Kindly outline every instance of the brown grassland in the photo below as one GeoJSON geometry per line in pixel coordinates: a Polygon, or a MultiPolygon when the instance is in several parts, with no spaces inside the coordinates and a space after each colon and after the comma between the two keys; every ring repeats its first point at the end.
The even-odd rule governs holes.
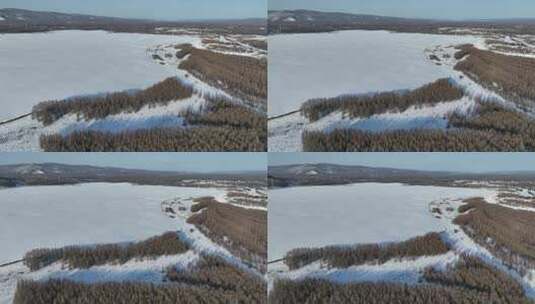
{"type": "Polygon", "coordinates": [[[455,57],[458,59],[465,58],[455,66],[455,69],[463,72],[475,81],[492,90],[500,94],[505,98],[510,99],[522,107],[533,107],[535,100],[535,89],[533,85],[535,82],[535,59],[524,57],[500,54],[495,52],[478,49],[471,45],[462,45],[455,57]]]}
{"type": "Polygon", "coordinates": [[[230,94],[237,97],[247,99],[266,107],[267,97],[267,60],[254,58],[246,56],[231,55],[198,49],[190,45],[176,46],[180,49],[177,53],[177,58],[184,58],[187,54],[189,57],[180,63],[179,68],[186,70],[202,80],[207,82],[226,91],[230,94]]]}
{"type": "Polygon", "coordinates": [[[505,264],[521,273],[525,273],[526,269],[535,267],[535,243],[533,237],[535,230],[535,212],[524,211],[487,203],[482,198],[474,198],[465,201],[467,204],[460,207],[459,212],[464,213],[455,218],[455,223],[461,226],[464,231],[480,245],[486,248],[500,259],[504,261],[505,264]]]}
{"type": "Polygon", "coordinates": [[[192,206],[192,211],[197,213],[193,215],[188,219],[188,223],[192,224],[199,228],[202,232],[215,242],[223,246],[235,255],[247,261],[263,272],[266,270],[267,252],[267,212],[262,210],[247,209],[217,202],[212,198],[203,198],[197,201],[198,204],[192,206]]]}

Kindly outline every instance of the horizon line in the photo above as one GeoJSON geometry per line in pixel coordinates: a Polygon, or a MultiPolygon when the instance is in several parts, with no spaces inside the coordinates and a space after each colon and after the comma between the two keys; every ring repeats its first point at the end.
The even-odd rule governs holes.
{"type": "Polygon", "coordinates": [[[451,21],[455,22],[470,21],[496,21],[519,20],[534,20],[535,22],[535,17],[531,16],[521,17],[511,17],[505,18],[497,17],[475,18],[464,18],[460,19],[450,18],[433,18],[417,16],[411,17],[391,15],[381,14],[353,12],[351,11],[335,9],[331,10],[316,9],[294,8],[285,8],[283,9],[268,9],[268,16],[270,12],[285,11],[307,11],[323,13],[337,13],[355,15],[364,15],[378,17],[397,18],[401,19],[405,19],[412,20],[410,19],[433,21],[451,21]]]}

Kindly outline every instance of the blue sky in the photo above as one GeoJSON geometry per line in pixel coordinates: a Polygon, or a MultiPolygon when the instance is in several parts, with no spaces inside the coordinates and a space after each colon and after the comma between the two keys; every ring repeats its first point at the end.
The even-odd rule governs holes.
{"type": "Polygon", "coordinates": [[[231,171],[265,171],[267,162],[267,153],[0,153],[0,165],[26,163],[39,163],[50,162],[68,164],[84,165],[105,166],[139,169],[173,171],[204,172],[231,171]]]}
{"type": "Polygon", "coordinates": [[[359,165],[366,166],[424,170],[447,171],[478,172],[507,171],[535,171],[535,153],[271,153],[269,156],[269,166],[278,165],[312,163],[328,163],[350,165],[359,165]]]}
{"type": "Polygon", "coordinates": [[[535,17],[535,1],[531,0],[402,0],[404,1],[396,0],[269,0],[269,9],[307,9],[381,15],[391,16],[442,19],[479,19],[494,18],[535,17]]]}
{"type": "Polygon", "coordinates": [[[171,20],[212,19],[260,18],[265,18],[267,13],[267,0],[89,0],[0,0],[0,8],[18,8],[34,10],[57,11],[61,12],[89,14],[105,16],[112,16],[132,18],[139,18],[171,20]]]}

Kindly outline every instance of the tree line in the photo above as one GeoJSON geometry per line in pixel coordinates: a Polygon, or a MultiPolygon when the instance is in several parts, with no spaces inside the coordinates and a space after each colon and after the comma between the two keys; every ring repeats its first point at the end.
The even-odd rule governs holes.
{"type": "Polygon", "coordinates": [[[27,253],[24,258],[24,263],[32,272],[48,266],[56,262],[60,261],[68,265],[73,268],[89,268],[96,265],[102,265],[112,263],[123,264],[132,259],[137,258],[153,258],[164,255],[174,255],[183,253],[189,250],[189,245],[181,240],[176,232],[169,232],[160,236],[154,237],[141,242],[129,244],[125,246],[116,244],[108,244],[84,247],[80,246],[75,246],[53,249],[36,249],[27,253]]]}
{"type": "Polygon", "coordinates": [[[227,262],[223,258],[210,255],[202,255],[196,265],[187,269],[180,269],[173,267],[169,268],[166,273],[166,277],[168,281],[176,284],[185,284],[189,286],[204,286],[213,289],[220,289],[238,294],[242,297],[246,297],[250,299],[251,303],[262,303],[266,302],[267,294],[267,286],[266,281],[262,278],[227,262]]]}
{"type": "Polygon", "coordinates": [[[429,303],[444,304],[459,304],[463,303],[480,304],[492,303],[497,304],[506,304],[515,303],[522,304],[535,303],[527,297],[520,283],[505,273],[487,264],[475,257],[461,256],[459,262],[449,269],[443,272],[431,268],[424,271],[423,280],[420,284],[414,285],[381,282],[377,283],[351,283],[339,284],[320,279],[306,279],[297,281],[285,280],[277,280],[269,296],[269,303],[275,304],[298,303],[331,303],[344,304],[363,303],[386,304],[394,303],[403,304],[425,304],[429,303]]]}
{"type": "Polygon", "coordinates": [[[343,268],[370,263],[383,264],[392,259],[415,258],[422,256],[429,256],[445,254],[450,250],[449,246],[443,241],[439,233],[434,232],[402,242],[382,245],[380,244],[364,244],[346,247],[340,246],[332,246],[320,248],[307,248],[295,249],[289,252],[285,258],[285,262],[291,270],[295,270],[312,263],[320,260],[330,267],[337,268],[343,268]]]}
{"type": "Polygon", "coordinates": [[[438,270],[432,267],[426,269],[423,274],[423,278],[427,283],[436,284],[447,287],[456,286],[470,290],[478,290],[493,296],[500,302],[506,301],[513,301],[511,303],[517,303],[512,300],[518,300],[525,299],[525,293],[522,285],[508,274],[484,262],[480,258],[464,254],[461,256],[455,265],[449,266],[447,270],[438,270]]]}
{"type": "Polygon", "coordinates": [[[258,130],[260,133],[265,132],[267,121],[266,116],[261,114],[256,111],[241,105],[234,103],[227,98],[219,95],[205,95],[207,105],[199,112],[185,111],[187,112],[181,114],[190,125],[200,125],[220,127],[221,126],[227,126],[239,128],[244,128],[258,130]]]}
{"type": "Polygon", "coordinates": [[[464,94],[462,90],[454,85],[451,79],[444,78],[411,91],[397,92],[383,92],[374,94],[362,95],[344,95],[332,98],[313,99],[306,102],[302,105],[302,113],[311,121],[316,121],[336,111],[341,111],[343,114],[348,115],[352,118],[361,117],[366,117],[391,111],[400,112],[406,111],[409,107],[414,106],[432,105],[437,103],[457,100],[462,98],[464,94]]]}
{"type": "Polygon", "coordinates": [[[249,152],[256,151],[263,152],[267,150],[267,120],[265,115],[234,102],[222,96],[205,94],[206,105],[199,111],[185,111],[179,114],[191,128],[165,128],[143,129],[131,131],[115,132],[105,132],[88,130],[82,131],[77,131],[67,135],[58,134],[44,135],[40,137],[40,146],[44,151],[83,152],[91,151],[96,152],[114,151],[121,152],[159,152],[163,151],[170,152],[212,152],[216,151],[249,152]]]}
{"type": "Polygon", "coordinates": [[[535,151],[535,121],[525,114],[513,109],[507,109],[502,105],[497,102],[488,101],[484,102],[479,101],[472,115],[460,115],[454,112],[449,118],[449,124],[451,127],[475,130],[496,132],[504,134],[510,134],[521,139],[524,150],[535,151]]]}
{"type": "Polygon", "coordinates": [[[303,150],[309,152],[434,152],[494,152],[498,151],[515,152],[527,151],[529,146],[525,145],[523,136],[514,134],[497,132],[492,130],[483,131],[466,129],[448,130],[424,129],[402,130],[379,132],[343,129],[339,129],[328,133],[315,131],[303,132],[303,150]]]}
{"type": "Polygon", "coordinates": [[[527,115],[515,109],[507,108],[502,104],[493,100],[482,100],[478,99],[472,112],[468,114],[454,112],[448,115],[448,126],[446,130],[434,129],[418,129],[375,132],[347,129],[342,129],[327,133],[315,131],[315,132],[303,132],[304,151],[344,151],[379,152],[402,151],[428,152],[463,151],[467,152],[476,151],[535,151],[535,121],[527,115]]]}
{"type": "Polygon", "coordinates": [[[267,148],[267,133],[257,133],[257,130],[250,130],[241,128],[225,127],[196,127],[191,129],[173,128],[164,128],[144,129],[132,131],[125,131],[116,133],[96,131],[78,131],[64,136],[60,134],[44,135],[40,137],[40,145],[42,149],[48,152],[166,152],[265,152],[267,148]]]}
{"type": "Polygon", "coordinates": [[[175,77],[171,77],[148,88],[134,93],[128,92],[122,92],[112,93],[100,96],[77,97],[64,100],[57,100],[47,101],[37,104],[32,111],[32,117],[46,125],[50,125],[64,116],[68,114],[77,114],[79,118],[87,120],[105,118],[111,115],[127,112],[138,112],[143,107],[149,105],[165,105],[174,100],[178,100],[191,97],[193,93],[193,87],[185,84],[175,77]]]}
{"type": "Polygon", "coordinates": [[[133,304],[144,304],[148,303],[165,304],[187,303],[192,304],[204,304],[209,303],[218,304],[237,303],[235,304],[267,303],[267,297],[264,293],[264,298],[260,298],[258,288],[248,293],[241,293],[223,289],[198,286],[187,286],[176,284],[156,284],[127,282],[81,283],[64,280],[34,281],[22,280],[18,282],[13,304],[87,304],[91,303],[108,304],[126,303],[133,304]]]}

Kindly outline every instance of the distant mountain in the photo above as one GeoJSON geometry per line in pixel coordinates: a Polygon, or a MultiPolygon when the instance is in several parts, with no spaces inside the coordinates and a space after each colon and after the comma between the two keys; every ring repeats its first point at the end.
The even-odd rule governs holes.
{"type": "Polygon", "coordinates": [[[169,185],[173,186],[188,185],[193,185],[200,181],[224,181],[246,183],[265,185],[265,173],[251,172],[223,173],[195,173],[187,172],[153,171],[106,167],[100,167],[80,165],[71,165],[52,163],[44,163],[42,164],[21,164],[0,166],[0,186],[33,185],[48,185],[71,184],[97,182],[123,182],[150,185],[169,185]]]}
{"type": "Polygon", "coordinates": [[[199,27],[205,30],[239,33],[265,33],[266,28],[265,19],[221,20],[187,21],[164,21],[140,19],[134,19],[77,14],[73,14],[53,12],[36,11],[11,8],[0,9],[0,33],[39,32],[57,30],[77,29],[82,30],[104,30],[116,32],[126,32],[157,33],[156,29],[160,27],[199,27]]]}
{"type": "Polygon", "coordinates": [[[113,22],[147,22],[149,21],[126,19],[122,18],[106,17],[78,14],[72,14],[53,12],[45,12],[11,8],[0,9],[0,22],[5,23],[17,23],[39,25],[56,25],[79,24],[99,24],[113,22]]]}
{"type": "Polygon", "coordinates": [[[380,24],[388,22],[390,23],[395,22],[414,22],[414,20],[402,18],[381,16],[362,14],[356,14],[332,12],[324,12],[308,10],[285,10],[281,11],[269,11],[268,20],[271,23],[294,23],[337,24],[370,24],[375,23],[380,24]]]}
{"type": "Polygon", "coordinates": [[[480,174],[456,172],[426,171],[386,168],[381,168],[361,166],[352,166],[329,164],[296,164],[298,165],[275,166],[269,167],[268,174],[268,179],[270,187],[282,187],[306,185],[320,185],[343,184],[366,182],[389,182],[428,185],[447,185],[454,181],[463,180],[496,180],[529,181],[535,181],[535,172],[500,172],[480,174]]]}
{"type": "Polygon", "coordinates": [[[326,32],[342,30],[360,29],[365,30],[385,30],[401,32],[439,33],[441,28],[445,27],[462,28],[470,27],[485,28],[491,28],[495,30],[519,33],[535,33],[535,19],[500,19],[453,21],[451,20],[437,20],[393,17],[373,15],[344,13],[315,11],[311,10],[284,10],[280,11],[269,11],[268,20],[269,33],[294,33],[317,32],[326,32]]]}

